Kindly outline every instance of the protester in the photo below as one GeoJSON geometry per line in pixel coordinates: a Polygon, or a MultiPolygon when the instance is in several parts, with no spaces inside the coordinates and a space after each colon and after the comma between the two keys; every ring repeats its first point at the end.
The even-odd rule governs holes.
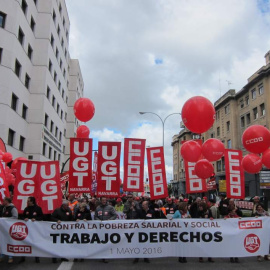
{"type": "Polygon", "coordinates": [[[255,215],[257,205],[261,204],[260,203],[260,199],[259,196],[255,196],[253,199],[253,204],[254,202],[252,213],[252,215],[255,215]]]}
{"type": "MultiPolygon", "coordinates": [[[[200,202],[198,206],[198,218],[208,219],[212,219],[213,218],[210,209],[207,209],[207,204],[204,202],[200,202]]],[[[210,257],[208,257],[208,262],[214,262],[214,260],[210,257]]],[[[198,261],[202,263],[204,261],[202,257],[200,257],[198,261]]]]}
{"type": "Polygon", "coordinates": [[[216,219],[220,218],[220,215],[218,207],[217,208],[215,199],[209,199],[210,207],[210,209],[209,209],[213,218],[216,219]]]}
{"type": "Polygon", "coordinates": [[[81,220],[87,221],[88,220],[92,220],[92,219],[90,211],[87,206],[89,206],[85,203],[80,203],[78,211],[76,211],[75,218],[75,219],[77,222],[81,220]]]}
{"type": "MultiPolygon", "coordinates": [[[[256,205],[256,210],[254,214],[252,215],[256,217],[269,216],[269,213],[263,209],[263,205],[259,203],[259,204],[256,205]]],[[[264,255],[264,257],[260,255],[258,257],[257,255],[257,260],[259,261],[263,261],[263,259],[268,260],[269,262],[270,258],[270,254],[266,255],[264,255]]]]}
{"type": "Polygon", "coordinates": [[[164,206],[163,207],[163,203],[162,200],[157,200],[154,205],[154,212],[155,218],[160,219],[166,219],[166,210],[164,206]]]}
{"type": "Polygon", "coordinates": [[[228,208],[230,206],[234,206],[236,210],[237,211],[235,211],[238,216],[241,217],[243,216],[242,212],[235,204],[235,203],[234,199],[230,199],[229,202],[228,208]]]}
{"type": "MultiPolygon", "coordinates": [[[[113,207],[107,203],[107,198],[105,197],[101,197],[101,204],[96,208],[95,213],[94,219],[97,220],[101,220],[99,221],[106,220],[115,220],[117,217],[117,215],[115,211],[114,207],[113,207]]],[[[108,260],[104,259],[102,259],[102,262],[107,263],[108,263],[108,260]]]]}
{"type": "Polygon", "coordinates": [[[90,201],[89,204],[90,210],[91,212],[95,212],[96,208],[98,203],[97,204],[97,200],[94,196],[90,201]]]}
{"type": "Polygon", "coordinates": [[[69,199],[69,207],[72,212],[72,215],[74,215],[74,209],[78,202],[75,198],[75,194],[70,194],[69,197],[68,201],[69,199]]]}
{"type": "Polygon", "coordinates": [[[220,196],[221,199],[219,203],[219,210],[221,217],[223,217],[227,215],[228,213],[228,207],[229,203],[227,199],[226,200],[226,195],[223,193],[221,193],[220,196]]]}
{"type": "Polygon", "coordinates": [[[167,202],[164,206],[164,207],[166,210],[166,215],[169,214],[174,214],[176,210],[177,207],[176,206],[173,202],[173,199],[172,198],[168,198],[167,201],[167,202]]]}
{"type": "Polygon", "coordinates": [[[138,203],[136,202],[134,202],[134,198],[132,193],[129,193],[127,197],[128,199],[124,205],[123,213],[126,214],[128,220],[129,219],[137,219],[139,215],[140,208],[138,203]]]}
{"type": "MultiPolygon", "coordinates": [[[[189,218],[191,217],[188,211],[188,206],[187,202],[180,202],[178,205],[178,211],[177,209],[172,218],[172,219],[189,218]]],[[[186,257],[180,257],[179,256],[178,261],[182,263],[187,263],[187,261],[186,257]]]]}
{"type": "MultiPolygon", "coordinates": [[[[5,197],[3,201],[3,205],[2,210],[1,217],[5,218],[18,219],[18,212],[16,208],[12,203],[12,202],[11,198],[5,197]]],[[[13,263],[13,258],[12,256],[8,256],[8,264],[13,263]]],[[[0,254],[0,262],[2,262],[4,258],[4,254],[0,254]]]]}
{"type": "MultiPolygon", "coordinates": [[[[153,210],[149,208],[149,203],[148,201],[144,201],[142,204],[142,208],[139,212],[139,218],[142,219],[154,219],[155,217],[154,211],[153,210]]],[[[133,262],[134,264],[137,263],[138,263],[139,259],[140,258],[135,258],[133,262]]],[[[144,258],[144,262],[149,263],[150,263],[150,262],[149,258],[144,258]]]]}
{"type": "MultiPolygon", "coordinates": [[[[26,221],[30,220],[33,222],[37,220],[38,221],[44,220],[43,219],[43,213],[41,207],[39,207],[36,203],[36,201],[35,197],[28,197],[27,202],[27,206],[24,210],[23,215],[23,219],[26,221]]],[[[35,261],[36,263],[40,263],[40,259],[39,257],[35,257],[35,261]]],[[[21,263],[25,262],[25,257],[21,257],[20,262],[21,263]]]]}
{"type": "MultiPolygon", "coordinates": [[[[231,205],[227,208],[228,212],[228,215],[225,216],[225,219],[230,218],[242,218],[240,217],[236,214],[236,208],[232,205],[231,205]]],[[[237,257],[230,257],[230,262],[233,263],[239,263],[239,258],[237,257]]]]}
{"type": "MultiPolygon", "coordinates": [[[[52,214],[51,216],[51,220],[57,222],[57,223],[61,223],[61,221],[72,221],[73,219],[72,212],[69,207],[69,201],[65,200],[64,199],[60,208],[56,208],[52,214]]],[[[53,258],[52,261],[53,263],[57,263],[57,258],[53,258]]],[[[69,260],[65,258],[61,258],[61,261],[67,261],[69,260]]]]}
{"type": "Polygon", "coordinates": [[[118,212],[123,212],[124,206],[122,202],[122,200],[123,199],[119,198],[116,200],[115,211],[118,212]]]}
{"type": "Polygon", "coordinates": [[[192,218],[198,218],[198,211],[199,203],[201,202],[201,198],[199,197],[197,197],[195,201],[195,202],[192,203],[190,207],[189,212],[192,218]]]}

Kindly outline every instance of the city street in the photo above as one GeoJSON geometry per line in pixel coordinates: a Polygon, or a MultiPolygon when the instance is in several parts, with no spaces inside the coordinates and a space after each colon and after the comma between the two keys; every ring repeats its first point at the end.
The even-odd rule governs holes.
{"type": "Polygon", "coordinates": [[[10,265],[3,261],[0,265],[1,270],[31,270],[35,269],[42,270],[48,269],[53,270],[69,270],[106,269],[114,270],[139,269],[157,269],[161,270],[174,269],[196,269],[206,270],[240,269],[269,269],[270,262],[266,261],[258,262],[256,257],[250,257],[246,258],[240,258],[240,263],[230,263],[228,258],[222,258],[215,259],[215,263],[210,263],[205,261],[204,263],[199,263],[197,258],[188,258],[188,263],[185,264],[179,263],[177,258],[168,258],[152,259],[150,263],[144,263],[141,258],[137,264],[132,264],[133,260],[129,259],[109,260],[109,263],[104,263],[99,260],[86,260],[83,262],[64,262],[55,264],[51,263],[51,259],[45,258],[41,258],[41,263],[37,265],[34,261],[34,258],[27,258],[25,263],[18,263],[20,258],[15,258],[14,263],[10,265]]]}

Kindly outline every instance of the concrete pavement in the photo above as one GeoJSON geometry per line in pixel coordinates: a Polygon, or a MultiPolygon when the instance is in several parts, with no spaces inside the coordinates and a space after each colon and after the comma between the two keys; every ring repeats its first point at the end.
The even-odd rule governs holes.
{"type": "Polygon", "coordinates": [[[228,258],[214,258],[215,262],[213,263],[208,262],[200,263],[198,262],[198,258],[187,258],[188,263],[184,264],[178,262],[178,258],[165,258],[151,259],[149,264],[140,259],[138,263],[133,265],[133,259],[121,259],[109,260],[109,263],[104,263],[99,260],[86,260],[83,262],[72,262],[74,261],[53,264],[49,258],[41,258],[41,263],[37,265],[34,261],[34,258],[26,258],[26,262],[22,263],[19,263],[19,258],[14,258],[14,264],[7,264],[7,257],[5,262],[0,263],[0,269],[3,270],[69,270],[84,270],[97,269],[101,270],[105,269],[116,270],[136,270],[145,269],[160,270],[179,269],[183,270],[188,269],[212,270],[239,269],[252,270],[269,269],[270,265],[270,261],[257,262],[257,257],[248,257],[246,258],[239,258],[240,263],[230,263],[228,258]]]}

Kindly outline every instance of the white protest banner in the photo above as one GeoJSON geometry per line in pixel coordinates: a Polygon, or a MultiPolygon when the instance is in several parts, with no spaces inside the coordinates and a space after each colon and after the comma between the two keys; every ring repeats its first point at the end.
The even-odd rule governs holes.
{"type": "Polygon", "coordinates": [[[269,254],[269,233],[270,217],[257,218],[237,219],[238,218],[212,220],[208,219],[186,219],[164,220],[125,220],[101,221],[60,222],[62,223],[24,221],[5,218],[0,218],[0,247],[3,254],[14,256],[25,256],[79,258],[112,258],[181,257],[243,257],[269,254]]]}

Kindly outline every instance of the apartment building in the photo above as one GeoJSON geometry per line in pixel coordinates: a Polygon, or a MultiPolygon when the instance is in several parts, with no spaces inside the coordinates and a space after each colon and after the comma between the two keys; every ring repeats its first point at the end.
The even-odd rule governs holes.
{"type": "MultiPolygon", "coordinates": [[[[214,103],[216,114],[216,119],[212,128],[203,134],[201,139],[204,141],[210,138],[217,138],[221,140],[227,149],[233,149],[242,150],[245,156],[247,153],[242,144],[241,138],[244,131],[249,126],[257,124],[270,128],[270,51],[265,54],[265,65],[248,78],[247,84],[238,92],[232,89],[227,92],[214,103]]],[[[178,135],[174,136],[172,141],[173,151],[173,159],[174,165],[173,170],[174,174],[174,178],[172,182],[173,189],[175,194],[185,193],[185,172],[183,160],[180,154],[181,141],[197,138],[198,135],[192,133],[183,126],[183,128],[178,135]]],[[[263,194],[270,198],[270,192],[267,190],[260,190],[259,179],[259,175],[245,173],[246,195],[263,194]]],[[[224,157],[220,160],[213,163],[216,175],[216,181],[226,179],[225,174],[225,168],[224,157]]]]}
{"type": "Polygon", "coordinates": [[[70,23],[66,6],[65,0],[0,0],[0,92],[1,96],[0,111],[0,136],[7,145],[7,151],[12,153],[14,158],[22,156],[31,159],[40,161],[57,160],[62,164],[69,157],[69,138],[74,136],[78,123],[71,109],[76,99],[83,96],[84,85],[78,60],[70,59],[69,50],[69,41],[70,23]]]}

